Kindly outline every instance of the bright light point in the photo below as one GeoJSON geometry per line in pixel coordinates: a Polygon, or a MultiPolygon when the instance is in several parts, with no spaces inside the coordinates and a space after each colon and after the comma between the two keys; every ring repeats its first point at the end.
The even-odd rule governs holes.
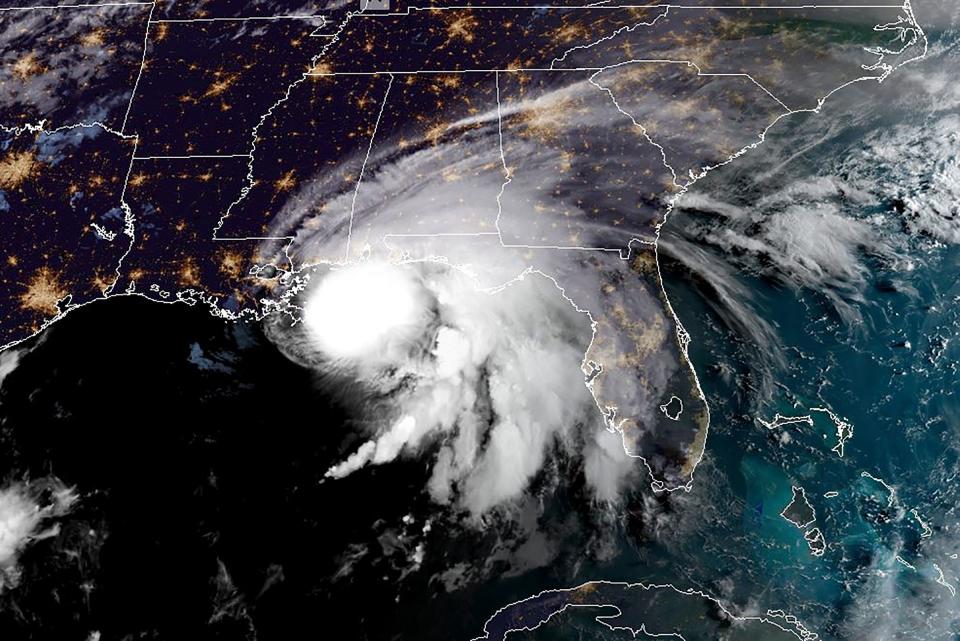
{"type": "Polygon", "coordinates": [[[334,270],[324,277],[310,295],[305,307],[303,320],[321,350],[333,358],[354,359],[380,355],[392,345],[411,338],[423,325],[428,313],[428,298],[411,269],[402,266],[380,262],[364,262],[334,270]]]}

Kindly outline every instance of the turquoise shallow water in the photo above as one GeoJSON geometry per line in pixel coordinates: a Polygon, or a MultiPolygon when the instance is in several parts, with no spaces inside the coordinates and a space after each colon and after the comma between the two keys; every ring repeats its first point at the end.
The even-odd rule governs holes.
{"type": "MultiPolygon", "coordinates": [[[[810,630],[831,641],[948,640],[960,638],[958,503],[960,499],[960,409],[957,364],[960,353],[960,261],[955,220],[960,192],[958,103],[936,79],[957,61],[957,32],[932,32],[930,58],[880,87],[853,88],[833,98],[821,115],[797,117],[771,133],[765,145],[738,163],[714,172],[694,188],[668,222],[661,244],[662,270],[670,300],[693,341],[689,351],[711,408],[712,422],[706,455],[696,473],[692,491],[629,513],[647,525],[624,532],[619,555],[602,564],[586,558],[578,567],[576,578],[663,582],[711,593],[743,613],[782,609],[799,617],[810,630]],[[802,530],[779,515],[791,500],[793,486],[803,487],[817,520],[802,530]],[[808,419],[766,427],[778,415],[808,419]]],[[[579,615],[556,622],[538,638],[621,637],[575,621],[579,615]]],[[[545,580],[529,578],[507,585],[520,597],[544,586],[545,580]]]]}
{"type": "MultiPolygon", "coordinates": [[[[56,472],[79,487],[84,499],[59,536],[40,543],[24,561],[26,577],[0,622],[24,630],[41,622],[17,620],[17,610],[49,613],[47,621],[77,638],[100,625],[108,635],[173,620],[187,638],[212,620],[221,638],[240,638],[252,612],[263,638],[290,638],[288,627],[359,625],[370,638],[390,638],[398,630],[417,630],[416,640],[472,638],[496,609],[541,590],[597,579],[666,583],[711,594],[742,615],[778,608],[796,615],[825,641],[940,641],[960,638],[958,503],[960,466],[957,339],[960,334],[960,228],[957,224],[959,100],[952,96],[958,36],[932,33],[932,61],[905,70],[882,87],[851,88],[830,101],[822,114],[794,119],[775,130],[762,148],[708,177],[691,193],[702,205],[679,209],[665,229],[663,273],[671,301],[693,340],[690,353],[713,413],[707,451],[690,492],[654,495],[643,480],[618,509],[599,518],[568,462],[557,462],[534,509],[518,508],[523,526],[494,521],[475,532],[439,516],[422,491],[429,470],[416,459],[378,468],[341,486],[322,482],[323,471],[341,457],[336,444],[350,437],[350,414],[316,390],[316,374],[288,363],[255,329],[223,325],[201,310],[124,300],[82,310],[50,331],[11,378],[0,416],[7,468],[35,476],[56,472]],[[817,520],[802,530],[781,516],[796,487],[803,487],[817,520]],[[532,555],[547,549],[548,560],[522,568],[504,551],[517,541],[532,555]],[[409,570],[409,558],[421,540],[429,549],[422,570],[409,570]],[[87,340],[108,330],[113,343],[108,359],[87,340]],[[704,198],[736,206],[742,217],[723,217],[704,198]],[[486,570],[446,588],[445,573],[466,577],[474,567],[486,570]],[[156,337],[135,354],[121,348],[146,336],[156,337]],[[776,415],[810,418],[767,428],[776,415]],[[705,254],[701,265],[689,262],[694,247],[705,254]],[[92,616],[87,585],[96,585],[92,616]],[[138,456],[112,457],[116,447],[138,456]]],[[[625,639],[633,635],[596,629],[591,616],[577,614],[542,629],[536,639],[625,639]]],[[[683,626],[718,613],[710,608],[675,613],[683,626]]]]}
{"type": "MultiPolygon", "coordinates": [[[[629,529],[622,535],[620,554],[604,563],[584,557],[575,574],[576,578],[663,583],[700,590],[717,597],[741,614],[758,614],[777,608],[798,616],[807,628],[825,640],[960,639],[960,608],[950,587],[960,584],[956,522],[958,458],[955,352],[951,340],[960,330],[956,303],[960,253],[953,247],[910,243],[919,258],[908,278],[915,287],[908,294],[888,291],[889,266],[873,263],[863,298],[856,305],[865,318],[860,329],[844,324],[816,292],[796,292],[744,272],[738,276],[751,287],[756,313],[777,328],[778,348],[786,354],[783,368],[771,373],[775,383],[765,387],[756,365],[766,362],[751,344],[738,338],[711,309],[702,287],[674,262],[664,261],[664,275],[673,302],[695,340],[690,351],[714,414],[708,448],[690,493],[671,496],[666,512],[644,512],[640,520],[664,519],[664,531],[647,537],[629,529]],[[803,487],[816,515],[816,522],[803,531],[780,515],[791,499],[793,486],[803,487]],[[826,412],[809,412],[812,407],[828,408],[853,427],[842,456],[837,455],[837,425],[826,412]],[[769,429],[756,419],[771,420],[777,412],[785,416],[810,415],[812,425],[804,422],[769,429]],[[814,555],[805,534],[816,528],[826,545],[821,556],[814,555]]],[[[564,613],[528,637],[532,639],[629,638],[629,634],[598,627],[589,612],[564,613]]],[[[578,581],[544,572],[502,582],[497,592],[520,598],[544,588],[572,586],[578,581]]],[[[481,590],[479,601],[494,598],[481,590]]]]}
{"type": "MultiPolygon", "coordinates": [[[[955,145],[945,158],[872,158],[869,167],[846,172],[885,131],[910,131],[915,138],[900,141],[920,148],[919,135],[950,141],[957,131],[932,128],[956,108],[925,96],[908,95],[909,81],[901,94],[884,86],[879,104],[857,110],[852,98],[822,116],[828,124],[803,123],[779,132],[747,167],[712,176],[697,187],[712,198],[741,205],[762,226],[775,216],[763,198],[798,184],[831,184],[826,195],[808,189],[798,194],[815,234],[818,214],[826,205],[869,228],[877,246],[855,241],[856,283],[822,280],[820,290],[788,272],[806,259],[802,241],[790,247],[792,264],[776,264],[776,253],[736,259],[717,243],[716,260],[737,264],[733,276],[720,274],[750,294],[749,315],[734,324],[712,297],[708,276],[666,260],[664,276],[677,312],[695,340],[690,350],[714,414],[707,455],[690,500],[723,505],[712,522],[699,528],[707,546],[684,561],[690,581],[726,593],[733,600],[793,611],[825,639],[955,639],[960,629],[960,606],[954,592],[960,581],[956,511],[960,416],[957,364],[960,308],[960,253],[950,238],[923,230],[924,216],[940,215],[951,221],[953,181],[944,185],[942,167],[956,168],[955,145]],[[812,556],[802,531],[778,516],[790,499],[791,485],[804,486],[827,547],[822,556],[812,556]],[[815,148],[759,181],[749,173],[781,159],[807,125],[825,136],[815,148]],[[858,170],[876,178],[875,197],[858,200],[846,193],[858,170]],[[768,345],[753,343],[741,328],[752,323],[772,327],[768,345]],[[924,189],[917,212],[904,212],[898,189],[924,189]],[[854,431],[839,456],[836,418],[854,431]],[[776,414],[810,419],[768,428],[757,419],[771,422],[776,414]]],[[[696,237],[691,229],[723,224],[696,208],[670,220],[678,237],[696,237]]],[[[934,57],[953,59],[956,34],[946,33],[934,36],[934,57]]],[[[917,68],[917,78],[924,78],[934,63],[917,68]]]]}
{"type": "MultiPolygon", "coordinates": [[[[739,521],[745,539],[741,558],[755,573],[750,580],[767,582],[766,602],[818,621],[825,638],[869,638],[847,628],[864,606],[892,611],[891,616],[907,615],[906,608],[929,608],[931,616],[960,617],[951,589],[936,582],[941,567],[945,583],[957,583],[956,538],[957,411],[955,359],[950,345],[937,357],[942,337],[956,337],[956,251],[946,249],[915,274],[919,295],[910,297],[874,292],[866,301],[876,328],[857,338],[839,330],[828,320],[818,321],[789,292],[781,292],[779,303],[764,310],[780,328],[784,345],[811,356],[791,359],[789,372],[766,403],[737,398],[736,390],[717,377],[703,376],[704,390],[715,402],[708,466],[716,466],[699,480],[709,484],[717,473],[742,511],[739,521]],[[828,548],[822,557],[811,557],[801,532],[778,515],[790,500],[791,483],[803,486],[817,512],[816,526],[823,532],[828,548]],[[852,424],[854,432],[841,458],[830,449],[837,443],[833,424],[825,414],[810,414],[815,424],[797,423],[770,430],[753,420],[759,415],[768,420],[778,412],[786,416],[804,415],[813,406],[827,406],[852,424]]],[[[717,357],[714,347],[722,341],[718,331],[702,325],[701,338],[717,332],[717,341],[706,339],[694,348],[693,361],[704,365],[717,357]]],[[[943,638],[955,624],[945,622],[928,637],[917,630],[913,638],[943,638]]],[[[718,569],[715,559],[709,556],[687,562],[718,569]]]]}

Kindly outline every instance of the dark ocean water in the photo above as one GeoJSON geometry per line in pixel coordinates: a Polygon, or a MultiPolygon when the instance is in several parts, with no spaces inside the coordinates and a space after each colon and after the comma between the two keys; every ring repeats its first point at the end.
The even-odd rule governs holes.
{"type": "MultiPolygon", "coordinates": [[[[691,492],[654,497],[644,481],[615,513],[595,514],[576,471],[559,459],[551,469],[558,481],[538,478],[533,489],[541,503],[519,509],[517,523],[504,519],[468,529],[452,514],[437,514],[423,490],[431,469],[425,460],[402,459],[329,484],[322,473],[360,443],[353,415],[322,392],[316,374],[287,360],[254,324],[227,325],[199,309],[122,297],[77,310],[36,339],[0,389],[0,465],[6,483],[54,477],[75,488],[81,500],[59,523],[58,535],[31,544],[22,555],[19,586],[0,593],[0,639],[113,639],[286,638],[467,639],[480,633],[485,620],[500,606],[542,590],[598,579],[670,583],[711,593],[741,613],[788,610],[826,640],[960,639],[960,610],[952,587],[960,584],[957,478],[960,468],[957,337],[960,333],[960,250],[903,215],[902,195],[878,186],[876,198],[847,197],[857,175],[874,177],[878,185],[937,185],[923,177],[942,157],[913,166],[876,157],[869,137],[904,124],[924,133],[947,99],[920,95],[908,86],[877,93],[867,110],[861,94],[851,94],[817,131],[813,118],[779,132],[741,167],[720,170],[697,189],[759,213],[753,228],[771,224],[763,198],[808,179],[837,178],[845,183],[833,203],[848,220],[869,221],[876,233],[850,243],[858,271],[853,283],[794,279],[795,262],[778,263],[775,249],[752,258],[723,247],[707,248],[730,272],[699,271],[665,251],[662,270],[670,300],[694,341],[690,352],[713,415],[709,440],[691,492]],[[543,532],[552,557],[523,571],[500,556],[504,541],[516,540],[520,532],[543,532]],[[779,515],[800,486],[814,509],[824,548],[816,557],[803,531],[779,515]],[[736,319],[716,298],[721,277],[750,294],[745,314],[736,319]],[[764,179],[753,178],[800,147],[806,134],[824,141],[764,179]],[[854,430],[838,456],[837,420],[854,430]],[[776,414],[810,420],[767,428],[776,414]],[[764,344],[750,338],[761,324],[772,328],[764,344]],[[867,148],[868,170],[850,164],[867,148]],[[428,552],[422,563],[410,563],[421,543],[428,552]]],[[[627,638],[597,629],[589,616],[560,617],[536,638],[627,638]]],[[[716,228],[724,223],[704,212],[685,212],[670,220],[668,233],[698,239],[693,226],[716,228]]],[[[953,63],[956,37],[934,33],[940,65],[953,63]]],[[[787,246],[786,257],[811,260],[800,242],[787,246]]],[[[821,206],[807,191],[790,202],[821,206]]],[[[908,137],[891,142],[909,147],[930,142],[908,137]]],[[[918,67],[919,84],[937,66],[918,67]]],[[[944,132],[930,128],[928,138],[941,141],[944,132]]]]}
{"type": "Polygon", "coordinates": [[[956,361],[958,253],[953,249],[941,252],[913,276],[917,291],[909,296],[888,291],[883,285],[871,287],[865,302],[867,331],[851,331],[812,300],[798,300],[792,292],[757,281],[755,291],[765,291],[763,313],[778,327],[784,349],[794,357],[771,397],[760,403],[723,376],[709,375],[722,362],[749,378],[751,346],[729,351],[730,339],[680,280],[673,280],[672,296],[686,312],[685,325],[699,340],[692,348],[693,362],[709,373],[701,378],[714,415],[705,468],[697,481],[723,490],[702,492],[703,502],[734,501],[707,538],[719,537],[723,548],[688,560],[697,584],[711,585],[710,575],[732,570],[740,596],[763,594],[763,607],[783,608],[797,615],[825,638],[953,638],[960,612],[949,588],[936,583],[938,565],[955,586],[958,575],[955,510],[957,503],[958,410],[956,361]],[[812,557],[802,532],[780,516],[794,485],[804,487],[828,546],[823,556],[812,557]],[[929,631],[908,622],[899,632],[909,636],[872,636],[864,626],[874,619],[868,609],[905,620],[915,616],[939,619],[929,631]],[[854,435],[846,444],[842,459],[832,449],[837,441],[835,426],[827,414],[808,412],[811,407],[828,407],[853,426],[854,435]],[[777,412],[785,416],[809,415],[813,421],[768,429],[755,419],[771,420],[777,412]]]}
{"type": "MultiPolygon", "coordinates": [[[[200,310],[127,298],[83,308],[49,330],[4,383],[0,408],[1,465],[11,481],[54,475],[78,490],[79,504],[61,523],[61,535],[33,544],[21,560],[24,572],[18,587],[1,595],[0,626],[15,638],[81,638],[100,630],[105,640],[136,632],[146,638],[245,638],[255,604],[258,638],[285,638],[289,630],[321,628],[323,619],[340,610],[349,620],[369,615],[347,585],[332,602],[323,580],[338,569],[336,554],[353,538],[366,539],[376,518],[398,518],[417,503],[418,473],[401,464],[339,485],[335,491],[318,483],[350,425],[349,416],[317,392],[310,374],[280,355],[253,325],[226,325],[200,310]]],[[[368,576],[364,599],[376,600],[378,582],[368,576]]]]}
{"type": "MultiPolygon", "coordinates": [[[[617,525],[610,525],[617,552],[601,560],[586,547],[597,524],[575,485],[556,489],[542,524],[568,522],[564,549],[550,566],[448,592],[431,579],[447,564],[488,554],[494,545],[479,535],[449,529],[424,540],[450,549],[413,574],[404,574],[411,544],[392,526],[412,514],[418,531],[432,510],[422,490],[430,469],[415,461],[397,462],[333,484],[321,483],[322,473],[351,446],[351,415],[318,391],[314,374],[285,359],[254,325],[225,325],[202,310],[125,298],[86,307],[50,329],[4,383],[0,397],[2,465],[11,480],[57,476],[82,496],[56,537],[35,543],[23,554],[21,585],[5,593],[0,625],[18,638],[83,638],[95,629],[108,639],[138,631],[146,638],[244,638],[255,628],[259,639],[284,638],[291,630],[350,624],[361,638],[470,638],[496,608],[540,590],[595,579],[666,582],[702,589],[740,607],[782,608],[798,615],[825,638],[870,638],[850,631],[866,598],[874,608],[927,608],[938,617],[956,612],[947,587],[936,584],[935,562],[952,584],[956,579],[953,477],[957,471],[955,354],[936,337],[957,335],[957,253],[945,250],[915,274],[919,293],[906,296],[874,286],[866,302],[876,329],[865,335],[850,331],[812,302],[757,279],[754,284],[788,351],[808,355],[790,361],[784,392],[761,404],[722,368],[750,374],[751,352],[709,309],[684,269],[666,260],[663,267],[675,305],[695,340],[692,355],[715,415],[707,453],[690,494],[649,503],[649,491],[640,487],[617,525]],[[790,501],[792,484],[804,487],[828,547],[823,556],[813,557],[801,532],[778,514],[790,501]],[[826,405],[854,425],[842,459],[832,449],[837,434],[827,415],[815,415],[815,423],[768,430],[754,418],[798,414],[815,405],[826,405]],[[358,554],[350,576],[335,578],[352,549],[358,554]],[[928,538],[910,510],[915,508],[933,532],[928,538]],[[864,471],[896,488],[891,505],[888,491],[864,471]]],[[[576,620],[557,627],[558,638],[576,638],[576,620]]]]}
{"type": "MultiPolygon", "coordinates": [[[[663,276],[677,311],[695,341],[690,349],[713,414],[708,454],[691,497],[702,505],[724,505],[716,521],[703,528],[706,555],[670,550],[673,564],[690,567],[689,580],[743,604],[791,611],[825,639],[955,639],[960,631],[960,611],[954,590],[960,582],[957,529],[960,413],[957,338],[960,334],[960,256],[954,237],[957,187],[956,104],[931,87],[938,68],[957,56],[956,32],[931,33],[931,56],[900,83],[892,77],[865,108],[862,96],[844,95],[818,120],[800,119],[772,135],[767,146],[742,166],[718,172],[697,188],[716,199],[741,206],[761,229],[794,207],[804,214],[781,231],[797,232],[781,254],[774,236],[768,251],[743,259],[736,247],[712,246],[719,261],[739,265],[731,280],[749,294],[749,315],[733,323],[709,281],[724,274],[692,271],[667,255],[663,276]],[[791,486],[804,487],[827,547],[822,556],[812,556],[802,532],[778,514],[791,499],[791,486]],[[804,243],[804,233],[829,243],[837,236],[818,227],[823,212],[837,212],[866,232],[847,246],[819,255],[815,243],[804,243]],[[741,328],[764,324],[774,329],[768,344],[755,343],[741,328]],[[829,413],[827,409],[854,430],[840,457],[837,451],[837,425],[829,413]],[[757,419],[769,422],[777,415],[811,419],[770,429],[757,419]],[[845,280],[830,275],[833,268],[848,267],[845,280]]],[[[712,238],[701,230],[724,222],[695,208],[670,221],[678,237],[712,238]]]]}
{"type": "Polygon", "coordinates": [[[488,565],[491,576],[509,572],[509,563],[495,559],[499,541],[514,536],[512,518],[485,528],[461,528],[457,514],[428,521],[436,510],[423,490],[431,472],[428,462],[401,460],[333,483],[323,482],[323,473],[359,443],[351,413],[321,392],[316,373],[292,363],[268,341],[257,324],[226,324],[200,309],[123,297],[79,309],[32,341],[0,391],[0,465],[7,484],[54,477],[74,488],[80,499],[66,516],[50,521],[60,527],[58,535],[31,543],[18,561],[22,574],[16,587],[0,592],[0,636],[18,639],[84,639],[96,631],[102,639],[144,638],[151,639],[192,638],[253,639],[324,638],[332,629],[342,638],[467,639],[480,632],[485,619],[505,601],[566,580],[581,560],[590,510],[583,488],[572,482],[554,491],[547,518],[561,524],[568,549],[560,552],[557,564],[511,580],[469,583],[449,592],[436,577],[457,564],[488,565]],[[409,560],[419,542],[431,550],[419,571],[411,572],[409,560]]]}

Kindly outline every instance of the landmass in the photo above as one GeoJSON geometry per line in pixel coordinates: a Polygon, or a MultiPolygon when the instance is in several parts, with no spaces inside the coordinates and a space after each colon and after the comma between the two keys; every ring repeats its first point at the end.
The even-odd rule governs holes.
{"type": "MultiPolygon", "coordinates": [[[[7,306],[0,328],[0,347],[12,347],[83,305],[121,294],[205,306],[225,320],[259,319],[271,313],[297,314],[296,298],[307,287],[313,268],[378,254],[470,264],[489,287],[501,285],[530,269],[554,281],[571,303],[591,316],[595,336],[584,354],[585,380],[609,428],[621,434],[625,451],[648,467],[655,490],[687,489],[705,448],[710,413],[687,353],[691,339],[669,303],[660,274],[656,242],[677,198],[701,177],[756,147],[779,119],[821,109],[830,94],[853,83],[885,80],[897,67],[921,56],[926,42],[909,3],[870,9],[777,2],[759,8],[692,3],[643,6],[560,3],[555,6],[388,2],[347,4],[156,2],[6,7],[4,92],[8,103],[0,168],[0,202],[9,238],[1,287],[7,306]],[[432,162],[450,193],[469,194],[469,201],[436,201],[431,211],[391,211],[385,182],[387,162],[432,162]],[[453,148],[465,151],[456,164],[441,156],[453,148]]],[[[853,430],[838,422],[839,454],[853,430]]],[[[409,167],[425,188],[434,175],[409,167]]]]}
{"type": "Polygon", "coordinates": [[[804,529],[809,525],[816,521],[816,514],[815,510],[807,498],[803,487],[792,486],[792,498],[790,502],[781,512],[782,517],[800,529],[804,529]]]}
{"type": "MultiPolygon", "coordinates": [[[[488,288],[533,271],[553,280],[572,304],[590,313],[594,334],[583,360],[584,378],[608,427],[621,433],[625,450],[648,466],[656,491],[689,488],[706,444],[710,413],[687,353],[691,338],[671,307],[660,276],[656,242],[677,198],[706,174],[758,146],[775,123],[796,113],[820,111],[830,95],[853,83],[884,80],[898,67],[922,56],[926,43],[909,1],[890,7],[814,6],[789,0],[751,5],[696,2],[645,6],[474,2],[468,7],[436,2],[349,3],[156,1],[127,3],[0,7],[3,39],[0,210],[6,232],[0,293],[6,302],[0,326],[0,349],[13,347],[84,305],[122,294],[204,306],[227,322],[297,312],[296,297],[308,287],[312,269],[381,253],[409,260],[441,259],[473,267],[488,288]],[[447,200],[417,214],[381,206],[392,199],[384,170],[402,151],[423,164],[411,175],[459,186],[478,207],[447,200]]],[[[503,639],[509,632],[535,629],[572,608],[597,609],[596,625],[650,635],[742,639],[817,639],[794,618],[776,610],[754,616],[738,615],[703,593],[673,586],[596,582],[545,592],[500,609],[486,624],[484,639],[503,639]]],[[[839,457],[853,432],[850,424],[825,408],[810,409],[827,413],[836,426],[839,457]]],[[[814,556],[826,548],[819,528],[804,533],[814,556]]],[[[810,417],[776,417],[776,426],[810,417]]],[[[792,516],[808,525],[802,504],[792,516]]]]}
{"type": "Polygon", "coordinates": [[[484,634],[473,641],[502,641],[507,638],[549,638],[548,626],[576,626],[586,638],[593,638],[605,631],[625,631],[637,638],[673,637],[691,641],[709,641],[721,638],[731,641],[744,641],[762,639],[766,641],[816,641],[818,635],[806,629],[795,617],[773,610],[761,614],[737,615],[717,600],[697,590],[682,590],[670,584],[656,584],[592,581],[573,588],[548,590],[501,608],[484,624],[484,634]],[[571,620],[578,611],[588,616],[579,621],[571,620]],[[543,629],[548,636],[536,637],[535,633],[543,629]]]}

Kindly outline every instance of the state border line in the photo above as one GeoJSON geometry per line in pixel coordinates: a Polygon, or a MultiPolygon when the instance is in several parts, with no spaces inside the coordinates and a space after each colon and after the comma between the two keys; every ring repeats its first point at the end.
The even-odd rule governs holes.
{"type": "Polygon", "coordinates": [[[740,73],[704,72],[700,66],[693,62],[688,60],[656,59],[632,59],[600,67],[524,67],[481,69],[435,70],[408,70],[328,72],[324,73],[306,72],[307,77],[362,76],[369,76],[390,74],[397,75],[448,75],[478,73],[482,74],[558,72],[587,72],[594,73],[629,64],[685,64],[697,70],[697,75],[703,77],[739,77],[748,79],[775,101],[788,111],[794,111],[750,74],[740,73]]]}
{"type": "Polygon", "coordinates": [[[355,17],[381,18],[386,17],[408,16],[416,12],[429,12],[469,10],[474,11],[499,10],[527,10],[532,11],[555,10],[561,11],[590,10],[652,9],[707,10],[786,10],[791,11],[817,9],[864,9],[869,8],[904,9],[903,3],[875,4],[801,4],[776,6],[764,5],[697,5],[664,2],[660,3],[600,5],[595,4],[575,6],[553,5],[497,5],[475,6],[466,5],[448,6],[426,6],[412,5],[401,11],[387,12],[356,12],[355,17]]]}
{"type": "Polygon", "coordinates": [[[232,22],[255,21],[260,20],[264,21],[281,20],[322,20],[324,24],[328,23],[327,17],[321,14],[309,15],[289,15],[255,16],[221,17],[197,18],[167,18],[151,20],[150,24],[189,23],[216,22],[232,22]]]}
{"type": "Polygon", "coordinates": [[[0,7],[0,13],[7,12],[14,12],[36,10],[86,9],[132,6],[146,6],[154,4],[153,2],[141,1],[133,1],[131,2],[84,3],[80,4],[48,5],[25,6],[9,7],[0,7]]]}
{"type": "Polygon", "coordinates": [[[384,113],[389,100],[390,93],[394,82],[395,76],[389,73],[389,79],[371,135],[363,162],[361,166],[352,197],[347,230],[347,237],[345,245],[345,260],[349,261],[351,248],[353,226],[357,199],[362,183],[368,162],[375,144],[378,130],[384,113]]]}
{"type": "Polygon", "coordinates": [[[159,155],[143,156],[134,156],[133,161],[139,161],[168,160],[185,160],[197,158],[198,159],[220,159],[249,158],[249,154],[198,154],[196,155],[179,155],[163,156],[159,155]]]}
{"type": "MultiPolygon", "coordinates": [[[[526,10],[530,11],[557,10],[569,11],[584,10],[655,9],[659,8],[685,10],[772,10],[861,9],[902,9],[904,4],[802,4],[775,6],[765,5],[695,5],[668,3],[655,3],[651,4],[595,4],[571,6],[567,5],[498,5],[476,6],[465,5],[449,6],[425,6],[413,5],[400,12],[357,12],[355,16],[380,18],[385,17],[408,16],[416,12],[430,12],[468,10],[473,11],[496,10],[526,10]]],[[[327,16],[318,14],[306,14],[302,15],[283,15],[192,18],[170,18],[151,20],[150,24],[167,23],[178,23],[265,20],[315,20],[320,19],[327,23],[327,16]]],[[[125,2],[83,3],[70,4],[0,7],[0,13],[40,10],[91,9],[130,6],[146,6],[154,3],[143,1],[125,2]]]]}
{"type": "Polygon", "coordinates": [[[120,129],[121,134],[125,134],[127,123],[134,103],[141,78],[146,64],[150,40],[150,21],[156,8],[156,0],[151,3],[151,8],[147,18],[147,23],[144,30],[143,47],[143,53],[137,75],[132,88],[131,93],[120,129]]]}

